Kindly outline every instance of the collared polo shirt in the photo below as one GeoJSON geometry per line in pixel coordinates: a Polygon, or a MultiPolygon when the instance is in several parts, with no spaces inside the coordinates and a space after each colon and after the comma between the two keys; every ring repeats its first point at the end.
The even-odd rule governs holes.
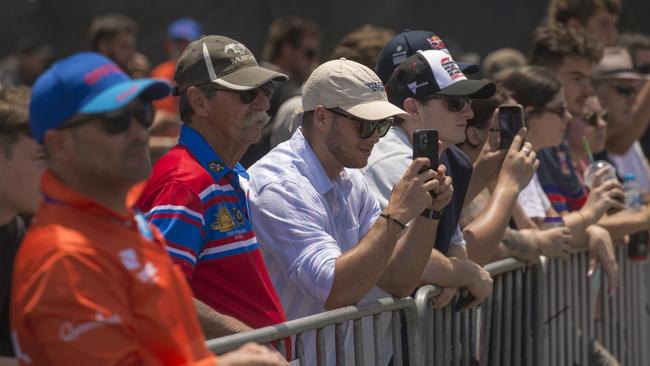
{"type": "MultiPolygon", "coordinates": [[[[121,364],[172,365],[216,365],[215,360],[205,346],[205,341],[194,311],[191,292],[182,274],[173,264],[166,252],[161,234],[139,214],[134,212],[124,215],[112,211],[72,190],[50,172],[46,172],[42,179],[42,191],[46,200],[39,209],[21,245],[16,259],[12,287],[11,311],[14,349],[21,365],[114,365],[121,364]]],[[[134,203],[138,192],[134,190],[129,201],[134,203]]]]}
{"type": "Polygon", "coordinates": [[[227,166],[198,132],[187,125],[183,125],[178,145],[173,148],[156,163],[138,204],[147,219],[158,227],[167,241],[167,250],[175,262],[181,266],[192,287],[195,297],[221,313],[231,316],[254,328],[258,328],[286,321],[282,307],[267,272],[251,222],[247,196],[249,176],[239,163],[232,169],[227,166]]]}

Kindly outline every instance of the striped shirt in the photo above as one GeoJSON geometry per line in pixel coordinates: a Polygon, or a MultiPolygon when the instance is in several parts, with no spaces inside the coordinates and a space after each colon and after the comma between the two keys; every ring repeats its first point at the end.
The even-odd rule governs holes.
{"type": "Polygon", "coordinates": [[[185,125],[182,128],[178,145],[158,161],[138,203],[146,218],[158,227],[168,241],[167,251],[182,269],[190,282],[194,296],[219,312],[234,317],[255,329],[285,321],[284,311],[268,275],[250,219],[247,195],[249,176],[239,163],[232,170],[217,156],[208,143],[198,132],[185,125]]]}

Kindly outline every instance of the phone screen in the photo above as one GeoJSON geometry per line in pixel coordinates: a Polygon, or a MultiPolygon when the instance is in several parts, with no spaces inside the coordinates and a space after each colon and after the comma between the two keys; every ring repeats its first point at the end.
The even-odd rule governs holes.
{"type": "Polygon", "coordinates": [[[523,111],[521,105],[514,105],[510,106],[501,106],[499,109],[500,149],[509,149],[514,137],[523,126],[524,128],[523,111]]]}

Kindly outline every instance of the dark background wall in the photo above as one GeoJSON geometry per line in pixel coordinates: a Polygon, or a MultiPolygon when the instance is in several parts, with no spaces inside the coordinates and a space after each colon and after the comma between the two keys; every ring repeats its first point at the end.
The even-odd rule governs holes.
{"type": "MultiPolygon", "coordinates": [[[[261,50],[268,26],[273,19],[285,15],[297,15],[309,18],[318,23],[324,30],[323,55],[326,58],[341,37],[361,24],[370,23],[400,31],[406,28],[437,31],[448,43],[450,37],[456,40],[464,50],[475,51],[483,55],[495,49],[508,46],[528,52],[532,31],[543,18],[547,7],[547,0],[459,0],[451,1],[397,0],[354,1],[350,0],[311,1],[283,0],[270,1],[262,0],[158,0],[0,0],[2,7],[0,14],[0,58],[10,54],[21,36],[28,36],[53,46],[56,59],[87,47],[86,35],[92,16],[107,12],[121,12],[131,16],[140,23],[138,38],[139,49],[151,58],[154,64],[163,60],[162,43],[168,22],[183,16],[195,17],[203,26],[206,34],[223,34],[242,41],[257,55],[261,50]]],[[[619,24],[622,31],[639,31],[650,34],[650,0],[625,0],[619,24]]]]}

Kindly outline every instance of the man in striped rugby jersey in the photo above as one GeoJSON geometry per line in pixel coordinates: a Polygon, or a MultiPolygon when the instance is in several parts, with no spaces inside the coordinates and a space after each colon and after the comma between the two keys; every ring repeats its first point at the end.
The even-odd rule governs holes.
{"type": "Polygon", "coordinates": [[[259,139],[275,82],[288,80],[285,75],[260,67],[251,52],[240,42],[221,36],[206,36],[191,43],[179,58],[175,73],[176,94],[180,96],[179,109],[183,123],[178,145],[158,161],[138,203],[148,220],[157,226],[168,241],[168,252],[185,273],[194,293],[197,312],[207,339],[250,329],[267,326],[285,321],[285,313],[270,280],[252,227],[247,195],[248,174],[238,162],[247,147],[259,139]]]}

